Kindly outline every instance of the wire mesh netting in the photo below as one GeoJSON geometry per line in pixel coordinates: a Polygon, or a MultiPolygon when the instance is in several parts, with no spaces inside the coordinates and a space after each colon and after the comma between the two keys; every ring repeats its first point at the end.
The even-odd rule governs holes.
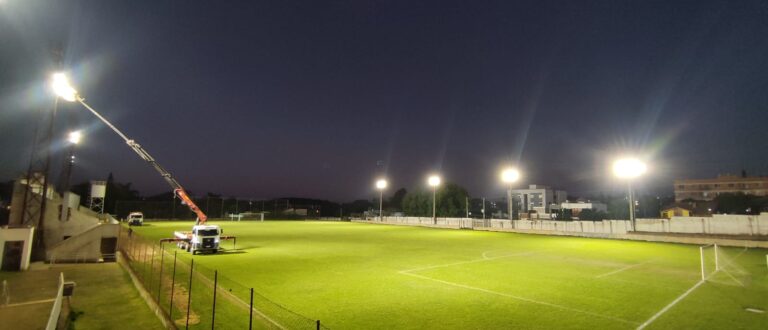
{"type": "Polygon", "coordinates": [[[315,329],[326,328],[317,321],[294,312],[276,303],[234,280],[217,271],[195,263],[194,259],[184,260],[178,256],[186,251],[176,248],[175,243],[164,243],[150,241],[130,231],[122,230],[120,236],[119,247],[128,264],[144,287],[168,317],[179,327],[189,328],[254,329],[315,329]]]}

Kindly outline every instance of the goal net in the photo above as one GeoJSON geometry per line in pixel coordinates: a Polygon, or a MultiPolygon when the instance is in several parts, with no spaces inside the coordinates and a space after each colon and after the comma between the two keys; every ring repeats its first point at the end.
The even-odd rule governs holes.
{"type": "Polygon", "coordinates": [[[730,285],[747,286],[751,279],[750,273],[736,261],[745,252],[747,248],[741,249],[737,249],[731,248],[725,249],[715,244],[700,246],[701,270],[701,279],[707,281],[730,285]]]}

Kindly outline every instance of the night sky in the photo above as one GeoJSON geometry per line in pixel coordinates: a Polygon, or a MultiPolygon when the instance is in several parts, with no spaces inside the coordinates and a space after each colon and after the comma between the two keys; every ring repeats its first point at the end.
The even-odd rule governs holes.
{"type": "MultiPolygon", "coordinates": [[[[373,197],[373,179],[385,172],[394,188],[423,189],[429,172],[440,172],[446,180],[465,186],[473,196],[502,197],[497,171],[503,164],[518,163],[524,174],[520,185],[547,184],[582,196],[621,188],[607,168],[617,154],[634,152],[651,161],[651,171],[639,188],[645,192],[670,193],[674,178],[712,177],[720,173],[768,174],[768,1],[357,1],[64,1],[0,0],[0,179],[15,178],[27,169],[37,110],[52,111],[53,99],[45,83],[55,66],[49,49],[60,43],[66,50],[62,66],[86,101],[142,145],[189,190],[199,195],[209,191],[242,198],[311,197],[341,201],[373,197]]],[[[91,114],[77,104],[61,104],[56,120],[56,136],[60,141],[71,128],[84,128],[85,140],[78,148],[73,182],[105,178],[109,172],[148,195],[168,190],[161,178],[91,114]]],[[[51,175],[62,172],[62,142],[56,142],[51,175]]]]}

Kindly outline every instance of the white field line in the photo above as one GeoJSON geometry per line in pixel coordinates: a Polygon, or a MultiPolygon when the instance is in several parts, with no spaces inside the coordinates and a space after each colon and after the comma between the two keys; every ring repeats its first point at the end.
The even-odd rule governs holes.
{"type": "Polygon", "coordinates": [[[649,325],[679,302],[681,301],[696,289],[707,281],[701,280],[698,282],[684,293],[678,297],[654,315],[649,319],[639,326],[638,326],[637,330],[643,329],[649,325]]]}
{"type": "Polygon", "coordinates": [[[496,257],[489,257],[489,254],[494,252],[505,251],[510,251],[507,249],[503,250],[491,250],[483,252],[482,255],[483,259],[487,259],[494,258],[496,257]]]}
{"type": "Polygon", "coordinates": [[[9,304],[5,305],[0,305],[0,308],[9,308],[21,306],[36,304],[53,302],[57,299],[52,298],[51,299],[47,299],[30,301],[18,303],[9,304]]]}
{"type": "Polygon", "coordinates": [[[475,263],[482,262],[504,258],[514,257],[519,256],[525,256],[534,254],[546,251],[545,249],[540,251],[530,251],[512,254],[493,257],[485,257],[481,259],[476,259],[465,261],[451,263],[438,265],[428,266],[398,271],[398,272],[403,274],[408,273],[431,269],[447,267],[465,264],[475,263]]]}
{"type": "Polygon", "coordinates": [[[648,260],[646,261],[641,263],[629,265],[613,271],[596,276],[595,278],[601,278],[612,275],[631,269],[648,263],[652,261],[653,260],[648,260]]]}
{"type": "Polygon", "coordinates": [[[530,303],[546,306],[572,312],[579,313],[629,324],[638,324],[635,322],[597,313],[581,310],[560,305],[536,300],[518,296],[495,291],[442,280],[436,279],[422,275],[405,272],[400,272],[401,274],[411,276],[422,279],[429,280],[448,285],[466,289],[473,290],[509,298],[530,303]]]}

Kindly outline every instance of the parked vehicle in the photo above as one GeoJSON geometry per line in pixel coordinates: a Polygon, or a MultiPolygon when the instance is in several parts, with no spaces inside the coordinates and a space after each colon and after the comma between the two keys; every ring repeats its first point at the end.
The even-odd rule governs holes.
{"type": "Polygon", "coordinates": [[[131,212],[128,216],[127,221],[130,227],[131,226],[140,226],[143,224],[144,216],[142,212],[131,212]]]}

